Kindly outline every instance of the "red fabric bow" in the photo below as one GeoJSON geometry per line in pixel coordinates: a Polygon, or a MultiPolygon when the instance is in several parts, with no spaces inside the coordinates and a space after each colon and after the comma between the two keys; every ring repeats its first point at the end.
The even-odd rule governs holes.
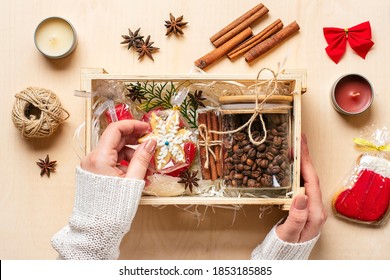
{"type": "Polygon", "coordinates": [[[346,45],[347,41],[348,41],[352,49],[360,56],[364,59],[371,48],[375,43],[371,40],[371,29],[369,21],[367,21],[350,28],[346,29],[337,28],[331,27],[327,27],[323,28],[324,35],[328,45],[325,50],[331,59],[337,64],[342,57],[346,49],[346,45]]]}

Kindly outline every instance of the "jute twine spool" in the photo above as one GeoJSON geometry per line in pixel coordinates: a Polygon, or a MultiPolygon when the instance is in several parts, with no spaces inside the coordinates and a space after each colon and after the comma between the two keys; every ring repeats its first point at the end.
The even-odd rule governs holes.
{"type": "Polygon", "coordinates": [[[71,115],[62,107],[59,99],[55,93],[47,89],[36,87],[29,87],[14,96],[16,99],[13,107],[12,116],[13,123],[25,138],[41,138],[51,136],[61,123],[63,123],[71,115]]]}

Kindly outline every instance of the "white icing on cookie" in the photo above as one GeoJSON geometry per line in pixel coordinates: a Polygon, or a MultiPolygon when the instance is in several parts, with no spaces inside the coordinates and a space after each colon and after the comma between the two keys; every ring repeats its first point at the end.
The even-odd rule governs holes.
{"type": "Polygon", "coordinates": [[[372,171],[383,176],[384,177],[390,178],[390,162],[386,159],[375,156],[367,155],[365,155],[361,157],[361,158],[358,166],[359,170],[367,169],[372,171]]]}
{"type": "Polygon", "coordinates": [[[153,112],[151,115],[152,133],[143,140],[154,138],[157,142],[156,153],[155,157],[156,166],[158,170],[164,169],[172,159],[175,163],[185,163],[185,153],[182,146],[185,142],[190,140],[191,132],[184,128],[180,128],[180,121],[179,112],[176,110],[172,110],[172,111],[165,120],[158,116],[153,112]]]}

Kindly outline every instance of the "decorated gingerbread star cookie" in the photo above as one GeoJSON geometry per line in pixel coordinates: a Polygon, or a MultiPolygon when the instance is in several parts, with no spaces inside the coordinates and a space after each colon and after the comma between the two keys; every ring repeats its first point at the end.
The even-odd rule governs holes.
{"type": "Polygon", "coordinates": [[[152,129],[151,133],[139,139],[139,144],[150,139],[154,139],[157,141],[157,145],[155,155],[155,168],[159,171],[176,166],[178,166],[186,163],[186,158],[184,150],[184,143],[190,141],[191,132],[185,128],[180,128],[180,116],[178,111],[174,109],[169,111],[168,115],[165,117],[161,117],[154,112],[151,113],[150,125],[152,129]]]}

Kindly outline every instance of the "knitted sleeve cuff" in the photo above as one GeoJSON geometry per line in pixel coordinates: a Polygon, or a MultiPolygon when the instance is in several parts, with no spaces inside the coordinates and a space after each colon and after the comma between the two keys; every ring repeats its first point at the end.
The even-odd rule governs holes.
{"type": "Polygon", "coordinates": [[[52,246],[59,254],[59,259],[82,259],[86,260],[95,259],[116,259],[119,255],[119,246],[123,237],[129,230],[133,219],[136,213],[145,182],[141,180],[119,178],[99,175],[87,172],[78,167],[76,171],[76,185],[75,201],[72,214],[68,225],[55,234],[52,239],[52,246]]]}
{"type": "Polygon", "coordinates": [[[74,212],[77,212],[93,216],[106,216],[116,220],[129,221],[133,219],[138,207],[138,203],[140,199],[145,182],[141,180],[123,178],[106,176],[94,174],[77,167],[76,174],[76,183],[77,185],[75,197],[74,212]]]}
{"type": "Polygon", "coordinates": [[[278,237],[276,233],[276,229],[277,225],[275,225],[270,232],[266,237],[262,243],[256,247],[252,253],[251,259],[279,260],[307,260],[314,246],[319,238],[320,234],[308,241],[300,243],[292,243],[286,242],[282,240],[278,237]]]}

